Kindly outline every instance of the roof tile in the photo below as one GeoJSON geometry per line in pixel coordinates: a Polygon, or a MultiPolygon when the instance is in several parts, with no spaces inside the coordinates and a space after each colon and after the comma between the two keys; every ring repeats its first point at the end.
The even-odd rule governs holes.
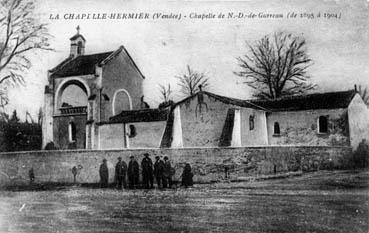
{"type": "Polygon", "coordinates": [[[104,52],[106,53],[102,53],[87,55],[83,55],[79,56],[60,66],[57,66],[57,68],[52,75],[52,77],[64,77],[82,75],[95,74],[95,65],[99,64],[101,62],[114,52],[104,52]]]}

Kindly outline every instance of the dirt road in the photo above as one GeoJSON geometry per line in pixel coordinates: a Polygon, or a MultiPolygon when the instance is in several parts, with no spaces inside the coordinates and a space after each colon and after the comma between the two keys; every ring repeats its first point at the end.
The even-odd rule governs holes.
{"type": "Polygon", "coordinates": [[[0,232],[134,232],[292,232],[340,232],[344,233],[353,232],[369,232],[369,171],[326,171],[306,174],[293,178],[252,182],[199,185],[189,189],[182,188],[170,190],[131,190],[119,191],[111,189],[99,189],[80,187],[67,187],[56,190],[34,191],[0,191],[0,232]]]}

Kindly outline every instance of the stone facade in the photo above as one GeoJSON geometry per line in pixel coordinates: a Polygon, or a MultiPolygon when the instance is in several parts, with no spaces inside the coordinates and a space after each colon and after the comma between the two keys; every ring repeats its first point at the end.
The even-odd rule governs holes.
{"type": "Polygon", "coordinates": [[[226,119],[227,110],[233,106],[228,105],[207,96],[204,96],[204,102],[207,107],[203,104],[201,111],[199,107],[197,98],[190,99],[185,103],[179,106],[181,119],[183,147],[215,147],[219,145],[220,138],[222,133],[224,123],[226,119]]]}
{"type": "Polygon", "coordinates": [[[347,109],[320,109],[318,110],[295,111],[281,112],[273,112],[267,114],[267,120],[268,124],[267,128],[268,134],[268,140],[270,145],[304,145],[341,146],[350,146],[348,124],[347,109]],[[328,132],[324,133],[320,133],[318,130],[318,118],[321,116],[325,116],[328,120],[328,132]],[[276,122],[279,124],[280,131],[279,135],[274,133],[274,125],[276,122]]]}
{"type": "Polygon", "coordinates": [[[159,148],[164,131],[166,123],[165,121],[158,121],[156,122],[141,122],[131,123],[127,124],[127,130],[128,130],[130,126],[134,126],[135,130],[135,135],[133,135],[127,138],[128,144],[129,144],[129,148],[159,148]]]}
{"type": "Polygon", "coordinates": [[[114,182],[114,167],[118,157],[122,157],[124,161],[129,162],[129,156],[134,155],[140,163],[144,153],[148,152],[153,160],[156,155],[163,156],[168,156],[176,170],[174,180],[179,181],[185,163],[191,163],[195,182],[208,182],[225,180],[225,168],[229,170],[230,179],[237,179],[241,177],[253,176],[291,171],[312,171],[321,169],[344,168],[351,157],[351,147],[319,147],[297,146],[293,147],[281,146],[270,146],[266,147],[213,148],[160,149],[137,149],[115,150],[80,150],[58,151],[43,151],[8,153],[0,153],[0,186],[8,185],[25,184],[29,183],[28,172],[32,167],[35,174],[35,183],[57,182],[68,183],[73,183],[72,167],[80,167],[77,177],[77,183],[99,183],[99,166],[104,158],[108,159],[109,181],[114,182]]]}
{"type": "Polygon", "coordinates": [[[287,100],[289,105],[285,107],[283,100],[256,102],[250,105],[250,101],[243,101],[221,96],[206,92],[199,93],[178,103],[174,108],[174,121],[172,135],[173,139],[171,147],[179,148],[186,147],[242,146],[285,145],[324,146],[351,146],[355,149],[363,139],[369,140],[369,110],[359,95],[354,91],[345,91],[347,92],[324,93],[293,97],[287,100]],[[221,141],[226,137],[227,144],[221,141]],[[295,97],[297,103],[293,103],[295,97]],[[328,100],[324,99],[327,95],[328,100]],[[274,105],[278,107],[273,109],[274,105]]]}
{"type": "Polygon", "coordinates": [[[241,146],[267,145],[268,145],[267,125],[266,112],[259,110],[247,108],[243,108],[241,111],[241,146]]]}
{"type": "Polygon", "coordinates": [[[61,149],[68,149],[85,148],[86,138],[86,131],[85,133],[86,125],[86,115],[72,115],[68,116],[58,116],[54,117],[54,140],[57,144],[56,145],[61,149]],[[72,121],[75,125],[76,133],[74,141],[70,141],[69,136],[69,125],[72,121]]]}
{"type": "MultiPolygon", "coordinates": [[[[48,84],[45,88],[44,115],[43,128],[43,149],[47,143],[53,142],[56,147],[62,149],[75,148],[79,149],[92,148],[99,148],[100,144],[99,126],[98,122],[104,122],[114,115],[116,111],[139,109],[141,101],[142,94],[142,84],[143,76],[128,53],[123,46],[115,51],[105,53],[84,55],[86,39],[78,33],[71,38],[71,52],[69,57],[53,69],[49,71],[48,78],[48,84]],[[82,96],[75,97],[84,101],[85,106],[74,106],[62,102],[62,97],[66,89],[73,85],[82,90],[82,96]]],[[[121,146],[119,144],[110,146],[121,146]]]]}
{"type": "MultiPolygon", "coordinates": [[[[199,103],[197,98],[193,98],[178,106],[180,110],[180,118],[182,135],[183,147],[210,147],[219,146],[223,129],[226,119],[228,110],[233,109],[240,110],[235,114],[239,114],[240,124],[234,124],[233,127],[232,132],[238,132],[240,140],[232,144],[234,146],[267,145],[267,136],[265,112],[249,108],[244,108],[236,105],[228,104],[204,94],[203,104],[201,110],[199,108],[199,103]],[[250,115],[253,119],[253,129],[250,130],[250,122],[249,124],[250,115]],[[235,130],[237,126],[239,129],[235,130]]],[[[233,141],[235,140],[235,136],[233,134],[233,141]]],[[[181,137],[179,134],[177,137],[181,137]]]]}
{"type": "Polygon", "coordinates": [[[140,109],[141,100],[140,100],[143,95],[142,82],[143,78],[141,74],[137,71],[130,58],[123,50],[116,58],[105,65],[102,70],[102,83],[103,91],[110,99],[110,101],[106,101],[103,105],[101,110],[102,114],[100,121],[106,121],[110,119],[108,118],[117,114],[123,110],[135,110],[140,109]],[[113,106],[115,103],[115,108],[117,108],[117,101],[118,103],[117,94],[119,93],[125,94],[128,93],[132,104],[130,109],[120,109],[113,112],[113,106]]]}

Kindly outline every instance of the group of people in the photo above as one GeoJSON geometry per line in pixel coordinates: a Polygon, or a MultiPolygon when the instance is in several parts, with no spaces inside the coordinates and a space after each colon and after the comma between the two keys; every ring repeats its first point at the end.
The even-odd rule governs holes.
{"type": "MultiPolygon", "coordinates": [[[[154,177],[158,188],[171,188],[173,184],[172,178],[175,174],[175,170],[172,166],[167,156],[164,156],[163,160],[158,156],[155,157],[155,163],[153,163],[148,153],[145,153],[141,163],[142,187],[149,189],[154,188],[154,177]]],[[[128,165],[119,157],[115,167],[115,184],[117,189],[127,188],[126,178],[128,178],[128,188],[133,189],[140,187],[139,178],[139,164],[136,160],[134,156],[132,155],[128,164],[128,165]]],[[[108,187],[109,173],[106,159],[103,159],[103,162],[100,166],[99,172],[100,174],[100,184],[102,188],[108,187]]],[[[193,175],[190,164],[187,163],[184,168],[182,175],[182,185],[186,187],[193,185],[193,175]]]]}

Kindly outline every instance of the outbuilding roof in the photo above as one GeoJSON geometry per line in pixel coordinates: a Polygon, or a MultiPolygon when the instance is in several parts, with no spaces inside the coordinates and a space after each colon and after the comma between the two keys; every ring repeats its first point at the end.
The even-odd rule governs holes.
{"type": "Polygon", "coordinates": [[[301,110],[324,109],[330,109],[347,108],[350,103],[356,92],[355,90],[350,90],[348,91],[335,92],[321,93],[316,93],[310,94],[285,97],[279,99],[273,100],[261,100],[257,99],[243,100],[222,96],[212,93],[204,91],[203,92],[199,92],[176,103],[175,106],[179,105],[188,101],[201,93],[213,98],[226,104],[242,107],[263,110],[268,112],[277,111],[296,111],[301,110]]]}
{"type": "Polygon", "coordinates": [[[248,100],[249,102],[259,106],[263,107],[272,111],[297,111],[302,110],[325,109],[330,109],[347,108],[355,95],[357,91],[353,90],[347,91],[334,92],[322,93],[317,93],[302,95],[292,96],[274,100],[248,100]]]}
{"type": "Polygon", "coordinates": [[[120,113],[116,115],[109,118],[109,123],[125,123],[144,122],[165,121],[167,121],[170,110],[168,108],[166,109],[147,109],[135,110],[123,111],[120,113]]]}
{"type": "Polygon", "coordinates": [[[223,103],[233,105],[247,108],[251,108],[263,110],[268,110],[263,107],[257,105],[247,100],[242,100],[234,98],[227,97],[219,95],[205,91],[201,91],[203,92],[197,92],[197,93],[182,100],[176,103],[175,104],[174,106],[180,105],[199,95],[200,94],[204,94],[223,103]]]}

